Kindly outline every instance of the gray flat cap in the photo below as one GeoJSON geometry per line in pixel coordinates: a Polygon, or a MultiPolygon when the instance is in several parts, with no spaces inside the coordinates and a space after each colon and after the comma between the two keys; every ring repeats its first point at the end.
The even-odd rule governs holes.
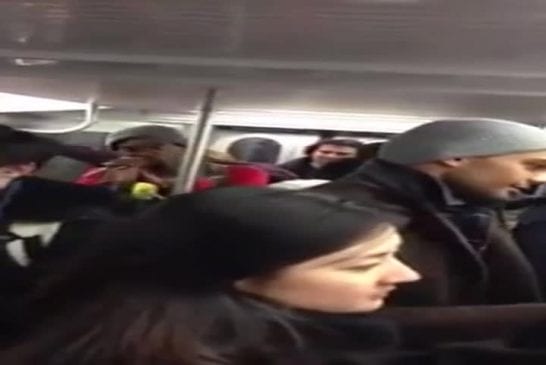
{"type": "Polygon", "coordinates": [[[379,151],[378,157],[383,160],[404,165],[410,165],[460,157],[472,157],[502,155],[546,150],[546,131],[536,127],[516,122],[491,119],[455,119],[451,120],[441,120],[421,125],[397,136],[385,143],[379,151]]]}
{"type": "Polygon", "coordinates": [[[143,138],[150,139],[167,144],[174,144],[183,146],[187,146],[187,140],[177,129],[169,127],[157,125],[145,125],[143,126],[129,128],[114,132],[107,136],[105,143],[110,149],[115,150],[117,149],[117,145],[122,142],[130,139],[143,138]]]}

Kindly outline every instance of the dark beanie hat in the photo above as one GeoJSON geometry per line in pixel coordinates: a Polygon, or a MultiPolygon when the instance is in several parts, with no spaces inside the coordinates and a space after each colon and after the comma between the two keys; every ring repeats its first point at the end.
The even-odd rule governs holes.
{"type": "MultiPolygon", "coordinates": [[[[139,285],[166,285],[179,287],[183,290],[212,290],[229,286],[236,280],[268,273],[289,265],[301,262],[346,248],[378,227],[381,220],[367,210],[329,196],[317,193],[254,188],[225,188],[178,196],[170,199],[116,230],[103,232],[107,242],[101,239],[100,245],[110,250],[108,256],[112,258],[112,266],[119,270],[118,277],[125,277],[139,285]]],[[[99,264],[87,259],[90,265],[99,264]]]]}
{"type": "Polygon", "coordinates": [[[424,124],[403,133],[391,139],[381,147],[378,157],[383,160],[404,165],[410,165],[461,157],[473,157],[503,155],[546,150],[546,131],[536,127],[516,122],[490,119],[455,119],[451,120],[442,120],[424,124]]]}
{"type": "Polygon", "coordinates": [[[108,147],[115,151],[120,143],[132,139],[137,139],[142,138],[151,139],[162,143],[186,146],[187,142],[186,138],[177,129],[170,127],[155,125],[145,125],[121,130],[108,135],[105,142],[108,147]]]}

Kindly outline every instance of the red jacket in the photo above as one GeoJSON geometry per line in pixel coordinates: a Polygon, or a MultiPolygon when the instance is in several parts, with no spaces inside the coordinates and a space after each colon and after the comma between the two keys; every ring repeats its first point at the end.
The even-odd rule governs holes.
{"type": "MultiPolygon", "coordinates": [[[[266,186],[269,182],[269,175],[265,170],[258,167],[246,165],[232,165],[227,167],[225,179],[222,184],[222,186],[266,186]]],[[[101,185],[105,170],[106,169],[103,167],[89,169],[76,180],[76,184],[87,185],[101,185]]],[[[197,177],[194,187],[194,191],[201,191],[210,189],[218,186],[219,185],[214,179],[203,177],[197,177]]]]}

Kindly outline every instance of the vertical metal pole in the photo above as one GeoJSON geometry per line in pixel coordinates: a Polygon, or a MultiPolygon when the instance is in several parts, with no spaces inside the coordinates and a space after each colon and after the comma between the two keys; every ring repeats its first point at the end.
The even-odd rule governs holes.
{"type": "Polygon", "coordinates": [[[208,143],[212,129],[212,122],[210,116],[213,109],[213,105],[216,95],[216,89],[208,89],[204,102],[200,111],[199,119],[192,129],[192,134],[190,138],[189,143],[180,166],[178,175],[175,181],[173,192],[175,194],[191,192],[193,188],[203,157],[207,149],[208,143]]]}

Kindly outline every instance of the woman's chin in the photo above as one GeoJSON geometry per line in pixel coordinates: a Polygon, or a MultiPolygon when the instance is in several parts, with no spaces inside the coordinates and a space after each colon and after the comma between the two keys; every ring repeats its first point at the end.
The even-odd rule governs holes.
{"type": "Polygon", "coordinates": [[[364,302],[359,303],[349,310],[346,312],[353,313],[364,313],[377,311],[385,305],[385,298],[371,298],[373,299],[368,299],[364,302]]]}

